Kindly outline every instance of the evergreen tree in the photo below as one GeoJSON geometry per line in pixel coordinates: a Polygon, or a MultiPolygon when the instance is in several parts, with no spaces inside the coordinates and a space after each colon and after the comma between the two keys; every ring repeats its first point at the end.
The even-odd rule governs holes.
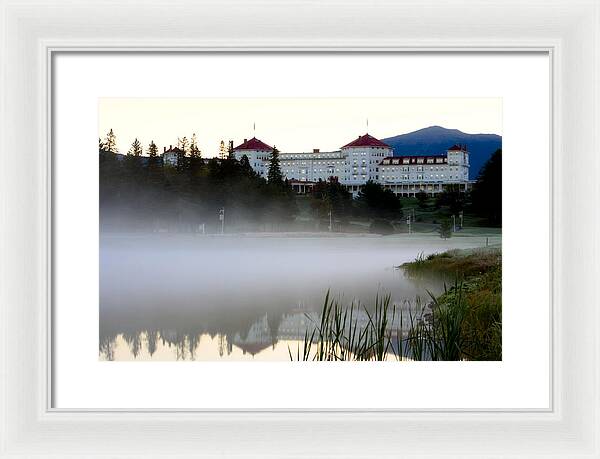
{"type": "Polygon", "coordinates": [[[114,134],[112,129],[110,129],[110,130],[107,134],[105,141],[103,142],[104,150],[113,153],[118,153],[116,142],[116,135],[114,134]]]}
{"type": "Polygon", "coordinates": [[[475,213],[486,218],[489,224],[494,225],[502,225],[502,150],[498,149],[489,159],[482,168],[471,193],[472,206],[475,213]]]}
{"type": "Polygon", "coordinates": [[[221,140],[219,150],[219,158],[222,159],[222,160],[227,158],[227,151],[225,147],[225,144],[223,140],[221,140]]]}
{"type": "Polygon", "coordinates": [[[153,158],[157,157],[158,153],[158,149],[156,145],[153,141],[151,141],[148,148],[147,152],[149,157],[153,158]]]}
{"type": "Polygon", "coordinates": [[[140,142],[136,137],[130,148],[127,154],[129,156],[133,156],[137,157],[141,156],[143,152],[142,147],[140,142]]]}
{"type": "Polygon", "coordinates": [[[245,154],[241,157],[240,162],[240,167],[243,174],[247,176],[254,176],[254,171],[251,166],[248,158],[245,154]]]}
{"type": "Polygon", "coordinates": [[[400,217],[402,205],[400,200],[390,189],[384,189],[381,184],[369,180],[362,188],[358,196],[357,201],[367,215],[378,218],[387,218],[391,219],[400,217]]]}
{"type": "Polygon", "coordinates": [[[232,140],[230,140],[228,144],[228,155],[229,159],[235,159],[234,149],[232,140]]]}
{"type": "Polygon", "coordinates": [[[178,147],[182,150],[183,154],[185,157],[189,150],[188,151],[189,146],[189,142],[186,136],[182,137],[184,138],[178,138],[178,147]]]}
{"type": "Polygon", "coordinates": [[[450,184],[445,187],[443,192],[437,194],[435,204],[438,209],[442,207],[447,207],[451,215],[452,214],[457,214],[464,209],[466,198],[465,192],[461,190],[459,186],[454,184],[450,184]]]}
{"type": "Polygon", "coordinates": [[[105,148],[104,143],[100,137],[99,140],[99,150],[100,152],[105,151],[105,148]]]}
{"type": "Polygon", "coordinates": [[[329,219],[329,212],[332,212],[332,220],[346,221],[348,217],[352,214],[353,206],[352,194],[346,190],[344,186],[340,184],[336,177],[331,177],[326,181],[319,180],[312,190],[311,197],[311,207],[317,214],[320,219],[329,219]]]}
{"type": "Polygon", "coordinates": [[[268,172],[267,178],[269,183],[275,185],[283,185],[283,175],[281,171],[279,157],[279,152],[275,147],[271,154],[270,162],[268,172]]]}
{"type": "Polygon", "coordinates": [[[201,156],[201,152],[197,145],[197,138],[195,133],[193,133],[191,139],[189,149],[190,157],[193,158],[200,158],[201,156]]]}

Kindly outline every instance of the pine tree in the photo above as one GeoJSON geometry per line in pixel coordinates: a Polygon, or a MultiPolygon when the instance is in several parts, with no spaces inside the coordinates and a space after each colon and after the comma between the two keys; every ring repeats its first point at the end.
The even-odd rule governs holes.
{"type": "Polygon", "coordinates": [[[231,159],[235,159],[235,155],[234,151],[233,142],[231,139],[228,144],[228,158],[231,159]]]}
{"type": "Polygon", "coordinates": [[[227,158],[227,151],[225,147],[225,144],[223,140],[221,140],[219,150],[219,158],[222,159],[222,160],[227,158]]]}
{"type": "Polygon", "coordinates": [[[472,205],[474,211],[479,215],[485,217],[490,225],[497,226],[502,225],[502,150],[498,149],[487,161],[481,170],[471,193],[472,205]]]}
{"type": "Polygon", "coordinates": [[[156,186],[160,183],[161,177],[161,172],[160,161],[158,157],[158,148],[152,139],[149,145],[147,151],[149,157],[147,164],[147,171],[148,173],[147,178],[152,186],[156,186]]]}
{"type": "Polygon", "coordinates": [[[149,145],[147,150],[148,154],[149,157],[153,158],[157,157],[158,153],[158,149],[156,145],[152,140],[149,145]]]}
{"type": "Polygon", "coordinates": [[[129,156],[134,156],[138,157],[142,155],[143,150],[140,142],[136,137],[130,148],[127,154],[129,156]]]}
{"type": "Polygon", "coordinates": [[[240,166],[242,171],[244,175],[250,176],[254,176],[254,171],[251,166],[247,155],[244,154],[241,158],[240,161],[240,166]]]}
{"type": "Polygon", "coordinates": [[[116,142],[116,135],[114,134],[112,129],[110,129],[110,130],[107,134],[105,141],[103,142],[104,150],[110,152],[114,153],[118,153],[116,142]]]}
{"type": "Polygon", "coordinates": [[[184,156],[188,153],[189,143],[188,139],[184,136],[183,138],[178,138],[178,146],[182,151],[184,156]]]}
{"type": "Polygon", "coordinates": [[[268,172],[268,182],[274,185],[283,185],[283,175],[281,171],[279,157],[279,152],[275,147],[271,154],[270,162],[268,172]]]}
{"type": "Polygon", "coordinates": [[[99,151],[101,152],[105,150],[104,142],[103,142],[101,138],[99,138],[99,151]]]}
{"type": "Polygon", "coordinates": [[[194,132],[191,138],[189,149],[190,157],[193,158],[200,158],[201,156],[201,152],[197,145],[197,138],[195,133],[194,132]]]}

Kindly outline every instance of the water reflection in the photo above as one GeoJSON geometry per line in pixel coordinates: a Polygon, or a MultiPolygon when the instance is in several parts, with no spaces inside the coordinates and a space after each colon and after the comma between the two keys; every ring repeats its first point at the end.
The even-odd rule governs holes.
{"type": "MultiPolygon", "coordinates": [[[[203,333],[193,334],[179,333],[173,329],[159,330],[143,330],[136,333],[125,332],[110,336],[103,336],[100,342],[100,356],[102,360],[179,360],[250,359],[258,358],[272,360],[283,355],[286,361],[290,359],[289,353],[296,355],[298,348],[302,353],[302,347],[306,334],[310,335],[320,319],[317,313],[296,312],[282,316],[277,329],[274,333],[267,314],[256,320],[244,334],[238,332],[232,335],[203,333]]],[[[357,325],[361,330],[368,326],[369,316],[363,311],[357,311],[355,316],[357,325]]],[[[399,315],[390,313],[389,319],[393,336],[401,327],[399,315]]],[[[405,332],[408,328],[406,322],[403,328],[405,332]]]]}
{"type": "MultiPolygon", "coordinates": [[[[439,293],[444,287],[440,281],[413,281],[394,267],[415,257],[420,252],[431,253],[449,248],[473,245],[473,241],[447,241],[431,238],[425,240],[375,237],[311,238],[269,238],[263,237],[221,238],[163,235],[150,237],[138,236],[102,236],[100,248],[100,329],[99,352],[101,360],[290,360],[288,348],[293,352],[318,320],[326,291],[342,303],[372,305],[377,294],[390,294],[406,326],[409,308],[416,308],[415,297],[427,298],[426,290],[439,293]]],[[[359,328],[367,325],[368,316],[362,309],[356,316],[359,328]]],[[[397,311],[391,328],[399,328],[400,315],[397,311]]]]}

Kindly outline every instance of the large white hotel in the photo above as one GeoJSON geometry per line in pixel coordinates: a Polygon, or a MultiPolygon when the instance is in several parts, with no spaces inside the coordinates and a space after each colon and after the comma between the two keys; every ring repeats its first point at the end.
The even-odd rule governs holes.
{"type": "MultiPolygon", "coordinates": [[[[335,151],[325,152],[315,148],[312,152],[290,153],[279,153],[281,171],[298,193],[309,192],[316,182],[334,177],[355,196],[363,185],[370,180],[379,183],[401,196],[413,196],[421,190],[429,194],[437,194],[450,185],[457,185],[462,189],[467,190],[469,186],[469,156],[466,146],[454,145],[444,153],[437,155],[420,155],[416,151],[414,156],[393,156],[392,147],[366,133],[335,151]]],[[[273,148],[255,137],[232,149],[237,160],[246,155],[252,167],[257,173],[266,178],[268,171],[270,158],[273,148]]]]}

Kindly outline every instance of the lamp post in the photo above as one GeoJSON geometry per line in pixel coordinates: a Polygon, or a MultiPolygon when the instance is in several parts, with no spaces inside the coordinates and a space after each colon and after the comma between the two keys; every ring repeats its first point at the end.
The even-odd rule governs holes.
{"type": "Polygon", "coordinates": [[[224,208],[221,208],[219,211],[219,219],[221,222],[221,234],[224,234],[224,227],[225,213],[224,208]]]}

